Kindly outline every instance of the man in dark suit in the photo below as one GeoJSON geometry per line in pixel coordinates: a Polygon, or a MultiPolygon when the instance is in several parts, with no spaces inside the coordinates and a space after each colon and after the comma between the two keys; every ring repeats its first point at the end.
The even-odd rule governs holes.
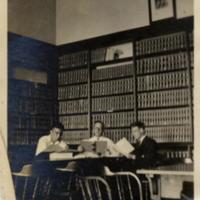
{"type": "Polygon", "coordinates": [[[134,144],[135,150],[129,154],[129,158],[131,158],[135,160],[135,164],[137,168],[146,168],[154,166],[156,163],[157,148],[157,144],[156,141],[146,135],[145,130],[145,124],[142,122],[135,122],[131,124],[131,133],[134,138],[134,144]]]}
{"type": "MultiPolygon", "coordinates": [[[[134,140],[134,145],[135,149],[130,153],[128,157],[131,159],[131,163],[129,159],[129,170],[131,166],[134,172],[136,169],[143,168],[148,168],[152,167],[156,165],[157,155],[157,145],[156,141],[146,135],[145,130],[145,124],[142,122],[133,122],[130,127],[132,136],[133,136],[134,140]]],[[[142,184],[143,195],[143,199],[148,200],[150,199],[150,195],[149,184],[145,176],[141,175],[139,177],[142,184]]]]}

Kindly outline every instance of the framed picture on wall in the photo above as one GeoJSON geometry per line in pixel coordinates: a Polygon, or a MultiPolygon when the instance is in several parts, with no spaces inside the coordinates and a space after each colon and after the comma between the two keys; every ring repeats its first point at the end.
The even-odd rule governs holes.
{"type": "Polygon", "coordinates": [[[171,18],[175,18],[175,0],[149,0],[150,14],[150,22],[153,22],[165,19],[171,18]]]}

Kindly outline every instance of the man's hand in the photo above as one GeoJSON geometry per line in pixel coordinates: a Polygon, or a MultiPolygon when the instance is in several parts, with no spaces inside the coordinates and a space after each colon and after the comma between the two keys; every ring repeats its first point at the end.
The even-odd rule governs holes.
{"type": "Polygon", "coordinates": [[[136,159],[136,156],[134,154],[127,154],[126,158],[127,157],[129,159],[134,159],[132,160],[136,159]]]}
{"type": "Polygon", "coordinates": [[[84,150],[84,149],[80,144],[77,149],[79,152],[83,152],[84,150]]]}

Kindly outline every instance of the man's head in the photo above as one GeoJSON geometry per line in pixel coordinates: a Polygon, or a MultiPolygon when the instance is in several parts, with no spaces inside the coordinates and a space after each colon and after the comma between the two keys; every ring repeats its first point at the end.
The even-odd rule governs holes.
{"type": "Polygon", "coordinates": [[[102,134],[104,130],[104,123],[101,121],[95,121],[94,124],[94,128],[93,132],[94,130],[94,134],[96,137],[100,137],[102,134]]]}
{"type": "Polygon", "coordinates": [[[142,122],[135,122],[133,123],[132,123],[130,127],[131,129],[131,133],[135,140],[137,140],[141,138],[145,133],[145,124],[142,122]]]}
{"type": "Polygon", "coordinates": [[[58,124],[54,124],[51,128],[50,133],[51,140],[53,143],[57,141],[61,138],[62,134],[63,126],[61,123],[56,123],[58,124]]]}

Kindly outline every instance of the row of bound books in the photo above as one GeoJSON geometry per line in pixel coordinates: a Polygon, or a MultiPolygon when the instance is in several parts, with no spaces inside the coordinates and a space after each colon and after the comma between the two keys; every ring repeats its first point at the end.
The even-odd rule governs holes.
{"type": "Polygon", "coordinates": [[[133,142],[133,138],[131,134],[130,129],[106,129],[104,132],[104,136],[109,138],[115,142],[115,143],[117,142],[124,137],[130,142],[132,143],[133,142]]]}
{"type": "Polygon", "coordinates": [[[50,126],[51,128],[52,122],[52,118],[47,116],[39,116],[41,115],[35,116],[27,116],[11,115],[13,116],[9,116],[9,123],[12,124],[12,128],[19,129],[49,129],[50,126]]]}
{"type": "Polygon", "coordinates": [[[17,129],[9,133],[9,144],[14,145],[24,145],[37,144],[38,141],[40,137],[48,133],[49,130],[48,129],[43,131],[39,130],[33,130],[27,129],[23,130],[17,129]]]}
{"type": "Polygon", "coordinates": [[[131,112],[125,112],[113,113],[97,114],[93,114],[92,117],[92,123],[94,126],[94,122],[99,120],[104,122],[106,128],[107,127],[129,127],[131,123],[135,120],[135,116],[134,112],[130,111],[131,112]]]}
{"type": "Polygon", "coordinates": [[[107,48],[98,48],[100,49],[93,50],[91,53],[91,63],[95,63],[104,62],[105,61],[107,48]]]}
{"type": "Polygon", "coordinates": [[[14,113],[12,112],[18,113],[34,115],[39,114],[52,114],[53,112],[53,105],[51,101],[42,101],[37,99],[25,98],[26,99],[17,97],[19,98],[10,97],[8,102],[9,106],[9,109],[10,113],[14,113]]]}
{"type": "Polygon", "coordinates": [[[134,84],[134,83],[132,78],[125,78],[127,79],[111,80],[112,81],[96,82],[92,83],[92,96],[106,95],[113,94],[124,93],[133,92],[134,84]]]}
{"type": "Polygon", "coordinates": [[[138,118],[139,120],[144,122],[147,126],[166,125],[179,125],[190,124],[190,111],[189,107],[185,107],[187,108],[180,108],[168,109],[152,110],[148,110],[138,111],[138,118]]]}
{"type": "MultiPolygon", "coordinates": [[[[189,151],[183,150],[169,150],[171,151],[167,151],[165,152],[166,156],[164,156],[168,159],[182,159],[189,158],[190,156],[188,152],[189,151]]],[[[174,167],[177,167],[177,171],[186,171],[185,166],[187,165],[174,165],[174,167]]]]}
{"type": "Polygon", "coordinates": [[[83,113],[88,112],[88,100],[86,99],[80,99],[82,100],[67,101],[59,102],[59,114],[63,114],[78,113],[83,113]]]}
{"type": "Polygon", "coordinates": [[[129,76],[133,74],[133,63],[131,62],[132,63],[128,62],[130,63],[117,64],[113,65],[102,66],[98,68],[98,67],[94,70],[92,72],[92,80],[101,80],[108,79],[112,78],[119,77],[129,76]]]}
{"type": "Polygon", "coordinates": [[[138,108],[158,107],[175,106],[185,105],[189,105],[189,89],[177,89],[175,90],[163,91],[147,93],[139,93],[138,96],[138,108]]]}
{"type": "Polygon", "coordinates": [[[192,86],[194,86],[194,69],[192,69],[191,72],[191,78],[192,86]]]}
{"type": "Polygon", "coordinates": [[[174,33],[158,36],[140,40],[136,42],[136,56],[148,54],[161,52],[173,50],[177,49],[186,48],[186,33],[184,32],[176,32],[178,33],[174,33]]]}
{"type": "Polygon", "coordinates": [[[190,52],[191,64],[192,69],[194,66],[194,51],[192,51],[190,52]]]}
{"type": "Polygon", "coordinates": [[[88,61],[88,52],[86,51],[82,51],[73,53],[67,54],[65,54],[59,57],[59,68],[62,69],[73,67],[77,67],[79,66],[86,65],[88,61]]]}
{"type": "Polygon", "coordinates": [[[59,116],[59,121],[64,125],[64,129],[84,129],[88,127],[88,116],[86,115],[77,115],[75,116],[59,116]]]}
{"type": "Polygon", "coordinates": [[[15,82],[9,81],[8,95],[11,96],[16,96],[28,98],[48,99],[52,99],[52,89],[46,85],[44,84],[35,84],[32,82],[17,80],[13,81],[15,82]]]}
{"type": "Polygon", "coordinates": [[[135,97],[131,94],[132,95],[115,96],[110,97],[92,98],[92,110],[93,112],[102,111],[106,111],[111,112],[117,110],[133,109],[134,107],[134,99],[135,97]]]}
{"type": "Polygon", "coordinates": [[[146,130],[147,135],[153,138],[159,143],[163,143],[184,142],[192,142],[192,132],[190,127],[188,126],[169,126],[165,127],[147,127],[146,130]]]}
{"type": "Polygon", "coordinates": [[[76,83],[87,82],[88,76],[88,70],[86,69],[78,69],[80,70],[67,71],[63,71],[58,73],[58,84],[60,85],[69,84],[76,83]]]}
{"type": "Polygon", "coordinates": [[[87,97],[88,93],[88,85],[86,84],[79,84],[81,85],[76,85],[64,87],[59,87],[58,90],[58,100],[67,99],[78,98],[82,98],[87,97]]]}
{"type": "Polygon", "coordinates": [[[193,47],[194,45],[194,32],[190,32],[189,35],[189,43],[190,47],[193,47]]]}
{"type": "Polygon", "coordinates": [[[80,144],[80,142],[81,140],[90,138],[90,135],[88,130],[83,130],[79,131],[63,131],[62,139],[68,144],[80,144]]]}
{"type": "Polygon", "coordinates": [[[152,75],[148,75],[140,77],[138,77],[138,82],[137,80],[138,86],[138,91],[145,91],[163,89],[167,89],[179,87],[185,87],[189,85],[189,77],[187,71],[185,70],[186,71],[181,71],[166,73],[156,74],[152,75]]]}
{"type": "Polygon", "coordinates": [[[188,66],[189,65],[187,52],[181,52],[179,53],[166,55],[162,56],[154,57],[139,59],[136,62],[137,70],[137,74],[153,73],[154,72],[167,71],[179,69],[187,68],[188,66]]]}

